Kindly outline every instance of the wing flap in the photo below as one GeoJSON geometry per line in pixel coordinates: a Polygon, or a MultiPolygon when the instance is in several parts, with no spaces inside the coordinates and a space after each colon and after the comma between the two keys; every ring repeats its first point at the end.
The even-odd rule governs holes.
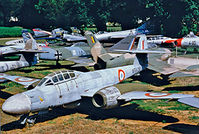
{"type": "Polygon", "coordinates": [[[176,99],[188,97],[194,97],[194,95],[184,94],[173,94],[167,93],[151,92],[146,92],[136,91],[132,91],[134,92],[129,92],[121,95],[121,96],[118,97],[118,100],[123,100],[128,101],[142,99],[176,99]]]}

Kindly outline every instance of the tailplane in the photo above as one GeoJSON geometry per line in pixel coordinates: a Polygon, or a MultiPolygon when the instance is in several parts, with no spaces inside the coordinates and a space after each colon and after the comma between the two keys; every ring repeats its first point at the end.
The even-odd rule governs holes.
{"type": "Polygon", "coordinates": [[[157,51],[149,50],[149,47],[148,47],[146,35],[138,35],[134,38],[132,38],[132,40],[129,45],[128,49],[124,50],[113,50],[115,51],[126,52],[134,54],[136,54],[134,61],[133,65],[134,64],[136,66],[141,66],[142,68],[143,69],[147,67],[148,65],[148,54],[152,53],[156,53],[160,54],[161,53],[165,53],[165,51],[157,51]]]}

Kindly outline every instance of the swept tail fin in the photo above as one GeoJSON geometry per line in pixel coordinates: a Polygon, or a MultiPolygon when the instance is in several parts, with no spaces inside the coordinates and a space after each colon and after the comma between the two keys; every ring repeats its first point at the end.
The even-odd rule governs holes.
{"type": "Polygon", "coordinates": [[[87,39],[87,41],[88,43],[91,48],[91,55],[92,55],[95,62],[97,62],[98,57],[103,54],[108,53],[106,51],[101,44],[97,39],[91,32],[87,31],[86,33],[85,31],[85,35],[87,39]]]}

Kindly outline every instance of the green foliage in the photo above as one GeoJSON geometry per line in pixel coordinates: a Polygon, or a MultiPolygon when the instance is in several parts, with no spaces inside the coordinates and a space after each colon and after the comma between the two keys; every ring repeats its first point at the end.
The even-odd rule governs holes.
{"type": "Polygon", "coordinates": [[[0,3],[0,25],[8,26],[9,25],[19,25],[25,27],[32,28],[36,27],[52,29],[57,27],[61,27],[68,30],[70,26],[75,26],[79,28],[83,25],[85,26],[90,25],[95,25],[100,32],[100,30],[107,31],[114,31],[115,29],[106,28],[106,23],[109,22],[117,23],[121,24],[122,29],[128,29],[137,27],[141,24],[137,23],[141,21],[145,22],[147,19],[156,20],[155,24],[160,22],[161,26],[156,26],[157,29],[161,29],[161,33],[156,34],[164,34],[170,36],[181,36],[186,34],[192,31],[196,33],[199,29],[199,4],[198,0],[144,0],[118,0],[117,2],[112,0],[46,0],[35,0],[37,1],[29,0],[2,0],[0,3]],[[10,22],[11,17],[16,18],[20,21],[14,22],[10,22]]]}

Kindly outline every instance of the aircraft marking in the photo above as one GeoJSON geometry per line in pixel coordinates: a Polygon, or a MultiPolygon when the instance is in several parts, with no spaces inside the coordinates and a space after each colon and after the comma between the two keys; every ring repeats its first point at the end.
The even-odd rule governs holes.
{"type": "Polygon", "coordinates": [[[31,82],[35,80],[31,78],[18,77],[20,78],[15,78],[15,81],[20,82],[31,82]]]}
{"type": "Polygon", "coordinates": [[[118,73],[119,82],[123,81],[125,78],[125,73],[121,68],[120,70],[119,68],[118,73]]]}
{"type": "Polygon", "coordinates": [[[142,43],[142,48],[144,51],[144,44],[145,40],[143,40],[142,43]]]}
{"type": "Polygon", "coordinates": [[[92,43],[95,43],[94,37],[92,35],[91,37],[92,43]]]}
{"type": "Polygon", "coordinates": [[[40,101],[43,102],[43,99],[39,96],[40,101]]]}
{"type": "Polygon", "coordinates": [[[132,50],[135,42],[135,38],[132,42],[132,43],[129,50],[132,50]]]}
{"type": "Polygon", "coordinates": [[[171,95],[170,93],[146,93],[145,96],[152,97],[163,97],[171,95]]]}

